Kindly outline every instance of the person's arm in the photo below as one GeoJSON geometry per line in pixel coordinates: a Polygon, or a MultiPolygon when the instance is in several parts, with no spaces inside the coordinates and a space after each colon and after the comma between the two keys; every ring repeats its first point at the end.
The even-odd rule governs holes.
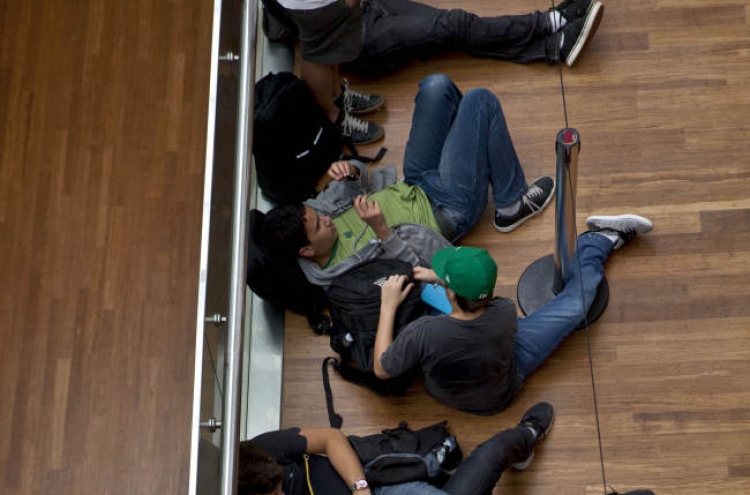
{"type": "Polygon", "coordinates": [[[413,283],[404,284],[407,280],[406,275],[393,275],[388,278],[382,287],[381,304],[380,314],[374,347],[374,372],[377,377],[382,379],[386,379],[391,377],[383,368],[381,362],[381,358],[393,341],[394,323],[396,313],[399,305],[401,304],[413,287],[413,283]]]}
{"type": "MultiPolygon", "coordinates": [[[[360,460],[345,436],[340,430],[332,428],[302,428],[299,433],[307,439],[307,454],[322,454],[326,455],[339,476],[350,486],[357,481],[366,479],[360,460]]],[[[368,488],[355,491],[354,495],[370,495],[372,491],[368,488]]]]}
{"type": "Polygon", "coordinates": [[[439,280],[436,274],[432,269],[420,266],[418,266],[413,268],[413,278],[418,281],[430,283],[435,283],[439,280]]]}

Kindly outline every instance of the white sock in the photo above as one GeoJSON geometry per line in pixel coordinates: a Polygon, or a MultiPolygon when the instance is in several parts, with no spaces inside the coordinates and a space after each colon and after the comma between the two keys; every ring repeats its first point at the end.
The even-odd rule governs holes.
{"type": "Polygon", "coordinates": [[[619,234],[613,231],[605,230],[601,231],[594,232],[596,233],[606,237],[607,238],[612,241],[613,244],[616,244],[620,238],[619,234]]]}
{"type": "Polygon", "coordinates": [[[564,27],[567,22],[567,20],[562,16],[560,12],[556,10],[549,11],[550,24],[553,32],[555,32],[564,27]]]}
{"type": "Polygon", "coordinates": [[[506,216],[506,217],[514,214],[518,211],[521,205],[521,200],[518,200],[517,202],[509,206],[501,208],[496,208],[496,211],[499,215],[506,216]]]}
{"type": "Polygon", "coordinates": [[[565,33],[561,33],[560,40],[560,47],[558,48],[562,49],[563,48],[564,38],[565,33]]]}

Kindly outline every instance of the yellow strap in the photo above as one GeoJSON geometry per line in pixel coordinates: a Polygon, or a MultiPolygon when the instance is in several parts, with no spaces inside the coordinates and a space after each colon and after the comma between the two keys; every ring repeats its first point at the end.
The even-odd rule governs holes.
{"type": "Polygon", "coordinates": [[[312,486],[310,477],[310,473],[308,459],[309,461],[309,455],[304,453],[303,457],[305,468],[306,479],[309,492],[310,495],[315,495],[312,486]]]}

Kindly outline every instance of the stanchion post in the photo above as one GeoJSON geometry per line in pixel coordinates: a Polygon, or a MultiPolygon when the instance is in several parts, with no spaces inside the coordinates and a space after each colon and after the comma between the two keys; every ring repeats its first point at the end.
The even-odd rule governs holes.
{"type": "MultiPolygon", "coordinates": [[[[556,150],[555,246],[554,253],[540,258],[527,267],[519,280],[517,295],[519,307],[527,315],[539,309],[564,289],[565,283],[574,269],[577,262],[575,257],[576,243],[576,220],[575,201],[577,189],[578,157],[580,149],[580,137],[577,131],[571,128],[564,128],[557,134],[555,146],[556,150]]],[[[598,318],[606,307],[608,300],[608,285],[605,277],[600,284],[594,301],[586,317],[586,321],[590,323],[598,318]]]]}

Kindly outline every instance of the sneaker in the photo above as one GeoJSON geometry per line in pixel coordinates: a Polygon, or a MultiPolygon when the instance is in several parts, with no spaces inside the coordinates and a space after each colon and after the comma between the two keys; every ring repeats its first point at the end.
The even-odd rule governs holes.
{"type": "Polygon", "coordinates": [[[604,234],[613,234],[617,236],[617,240],[615,241],[614,250],[618,249],[637,235],[650,232],[653,228],[652,222],[648,218],[633,214],[626,214],[615,216],[592,216],[586,219],[586,224],[589,230],[595,232],[600,232],[604,234]]]}
{"type": "Polygon", "coordinates": [[[463,459],[463,453],[458,444],[455,436],[452,435],[445,439],[443,443],[434,449],[433,451],[440,466],[442,471],[448,474],[453,474],[463,459]]]}
{"type": "Polygon", "coordinates": [[[352,144],[359,145],[369,144],[384,138],[384,130],[382,126],[373,122],[357,118],[343,110],[342,111],[337,125],[341,131],[343,136],[351,139],[352,144]]]}
{"type": "Polygon", "coordinates": [[[336,105],[348,113],[354,115],[360,115],[374,112],[382,108],[385,102],[384,96],[378,95],[371,95],[356,91],[350,88],[349,81],[343,77],[341,85],[341,92],[335,101],[336,105]]]}
{"type": "Polygon", "coordinates": [[[495,229],[503,233],[507,233],[512,231],[531,218],[537,215],[547,206],[554,195],[555,183],[553,179],[545,176],[538,179],[531,185],[521,199],[521,205],[518,211],[514,214],[507,216],[500,214],[496,212],[494,222],[495,229]]]}
{"type": "Polygon", "coordinates": [[[564,17],[566,21],[570,22],[586,16],[591,9],[596,4],[601,4],[601,2],[594,0],[565,0],[551,9],[560,13],[564,17]]]}
{"type": "Polygon", "coordinates": [[[559,40],[562,36],[562,45],[560,49],[560,56],[568,67],[572,67],[577,61],[580,55],[588,45],[597,30],[604,12],[604,7],[602,3],[598,1],[594,1],[589,8],[585,16],[579,18],[567,23],[557,34],[559,40]]]}
{"type": "Polygon", "coordinates": [[[528,409],[525,413],[521,421],[518,425],[519,428],[529,428],[533,430],[535,434],[534,442],[532,446],[530,455],[523,461],[510,465],[515,469],[521,471],[527,469],[533,460],[534,456],[534,450],[541,440],[547,435],[551,428],[554,420],[554,410],[552,405],[546,402],[540,402],[528,409]]]}

